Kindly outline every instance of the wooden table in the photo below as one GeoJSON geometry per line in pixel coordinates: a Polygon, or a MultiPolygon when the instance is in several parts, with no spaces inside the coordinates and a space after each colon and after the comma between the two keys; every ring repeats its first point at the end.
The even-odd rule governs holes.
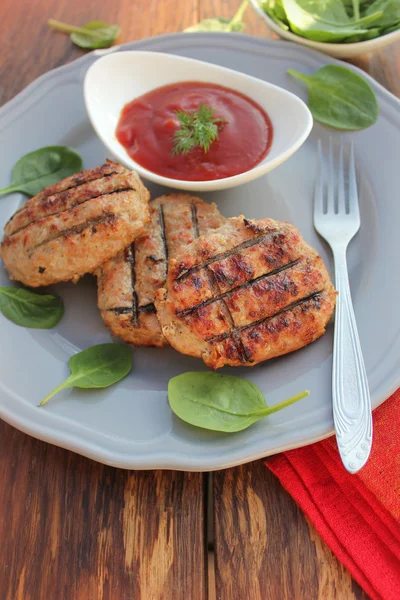
{"type": "MultiPolygon", "coordinates": [[[[332,554],[280,484],[260,461],[210,475],[166,471],[132,472],[111,468],[33,439],[0,422],[0,600],[202,600],[208,597],[226,600],[297,600],[366,599],[366,595],[332,554]],[[207,510],[209,497],[214,511],[207,510]],[[210,529],[213,511],[214,533],[210,529]]],[[[238,0],[127,0],[100,2],[91,0],[1,0],[0,13],[2,28],[2,52],[0,56],[0,105],[11,98],[38,76],[81,55],[82,51],[73,46],[68,37],[49,30],[45,22],[52,17],[77,25],[97,18],[119,23],[122,31],[119,41],[125,42],[163,33],[179,31],[203,18],[216,15],[233,16],[238,0]]],[[[355,62],[393,92],[400,95],[400,46],[396,45],[384,51],[360,58],[355,62]]],[[[268,37],[274,36],[249,8],[245,18],[248,33],[268,37]]]]}

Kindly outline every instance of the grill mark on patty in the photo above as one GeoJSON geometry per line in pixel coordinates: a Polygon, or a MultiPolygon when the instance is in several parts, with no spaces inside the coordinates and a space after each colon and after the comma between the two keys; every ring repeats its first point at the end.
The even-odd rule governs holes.
{"type": "MultiPolygon", "coordinates": [[[[107,311],[112,312],[118,315],[132,314],[132,320],[136,327],[140,327],[140,313],[151,314],[156,314],[156,306],[151,302],[143,306],[139,306],[138,298],[135,290],[136,282],[136,277],[134,255],[134,244],[125,252],[125,260],[130,263],[132,282],[132,298],[133,302],[131,307],[116,307],[107,309],[107,311]]],[[[166,269],[165,280],[167,276],[168,262],[168,248],[165,227],[165,221],[163,207],[161,203],[158,210],[159,218],[160,232],[164,251],[165,271],[166,269]]],[[[192,219],[193,229],[197,238],[198,236],[197,212],[194,202],[191,206],[192,212],[192,219]]],[[[153,260],[153,262],[158,262],[159,259],[150,256],[149,259],[153,260]]]]}
{"type": "MultiPolygon", "coordinates": [[[[78,174],[74,177],[72,185],[56,193],[56,194],[76,188],[88,183],[104,178],[108,178],[114,175],[123,174],[118,170],[114,170],[110,172],[105,172],[108,164],[100,166],[96,172],[95,168],[92,173],[94,177],[86,176],[88,177],[83,177],[78,174]],[[104,169],[104,171],[101,170],[104,169]]],[[[54,194],[50,194],[48,195],[44,195],[43,200],[49,197],[54,194]]]]}
{"type": "MultiPolygon", "coordinates": [[[[136,292],[133,291],[133,305],[130,307],[120,307],[108,308],[106,312],[112,312],[117,315],[132,314],[132,320],[136,326],[140,327],[140,313],[151,314],[156,314],[157,312],[156,308],[153,302],[147,304],[142,306],[138,306],[138,300],[136,292]]],[[[168,246],[165,228],[165,220],[164,215],[163,206],[161,203],[158,210],[161,236],[164,252],[164,258],[166,266],[166,280],[168,268],[168,246]]],[[[196,204],[192,201],[191,206],[191,216],[194,238],[198,238],[200,235],[196,204]]],[[[134,273],[135,278],[135,282],[132,284],[133,290],[136,283],[136,275],[134,261],[132,265],[132,248],[134,245],[133,243],[131,247],[125,254],[125,260],[131,263],[131,273],[134,273]]],[[[146,257],[154,262],[159,262],[160,259],[151,256],[146,257]]],[[[231,326],[233,326],[233,320],[229,311],[231,326]]],[[[212,272],[209,272],[210,276],[213,276],[212,272]]],[[[228,312],[229,308],[225,305],[228,312]]]]}
{"type": "Polygon", "coordinates": [[[159,220],[161,237],[163,245],[165,261],[165,280],[166,280],[168,273],[168,246],[166,237],[165,224],[163,205],[161,204],[160,203],[159,210],[159,220]]]}
{"type": "Polygon", "coordinates": [[[213,303],[223,299],[241,289],[246,287],[250,287],[258,282],[273,276],[281,272],[289,269],[297,265],[301,262],[302,258],[299,258],[278,268],[266,273],[262,275],[247,281],[215,297],[207,299],[200,303],[194,306],[181,311],[179,310],[176,311],[176,315],[179,317],[184,317],[194,312],[199,309],[209,305],[213,303]]]}
{"type": "Polygon", "coordinates": [[[126,254],[126,259],[130,266],[131,279],[132,291],[132,305],[131,309],[132,315],[132,321],[135,327],[139,327],[138,300],[136,290],[136,283],[135,260],[135,247],[134,242],[128,247],[126,254]]]}
{"type": "MultiPolygon", "coordinates": [[[[84,204],[89,201],[97,198],[111,195],[116,193],[120,193],[130,191],[135,191],[135,188],[127,188],[123,188],[104,193],[89,197],[82,201],[78,201],[74,204],[68,208],[43,216],[30,222],[16,230],[11,233],[8,237],[10,238],[28,227],[37,223],[45,219],[60,215],[73,209],[84,204]]],[[[64,191],[56,194],[57,196],[64,193],[64,191]]]]}
{"type": "MultiPolygon", "coordinates": [[[[136,277],[134,251],[134,243],[131,244],[125,255],[125,260],[130,263],[132,287],[132,307],[125,308],[123,307],[119,307],[108,309],[119,315],[132,313],[132,321],[135,327],[140,327],[140,317],[139,312],[146,313],[156,313],[156,309],[154,303],[149,303],[143,306],[139,307],[138,297],[136,291],[136,277]]],[[[164,250],[165,272],[165,280],[167,276],[168,264],[168,249],[165,228],[164,212],[161,203],[158,210],[160,230],[164,250]]]]}
{"type": "MultiPolygon", "coordinates": [[[[119,171],[114,170],[112,172],[104,174],[100,172],[95,175],[99,175],[92,178],[88,177],[83,179],[77,176],[76,176],[74,181],[72,185],[58,192],[54,192],[47,195],[44,195],[41,201],[49,198],[50,196],[59,194],[81,186],[87,183],[98,180],[102,178],[107,178],[113,175],[121,174],[119,171]]],[[[9,222],[17,215],[24,211],[26,208],[25,204],[13,214],[9,220],[9,222]]],[[[48,187],[54,187],[53,185],[48,187]]],[[[41,193],[39,194],[43,193],[44,189],[41,193]]]]}
{"type": "MultiPolygon", "coordinates": [[[[130,314],[133,313],[133,308],[132,306],[130,307],[119,307],[107,308],[106,311],[109,312],[113,312],[118,315],[126,314],[130,314]]],[[[148,304],[141,306],[138,307],[138,312],[142,312],[148,314],[156,313],[156,309],[154,304],[152,303],[148,303],[148,304]]]]}
{"type": "MultiPolygon", "coordinates": [[[[206,270],[210,286],[213,291],[218,293],[221,301],[221,309],[232,331],[234,327],[234,321],[229,307],[223,298],[215,274],[206,266],[206,270]]],[[[240,360],[244,363],[251,358],[248,355],[245,347],[239,335],[238,337],[232,335],[240,360]]],[[[192,202],[191,206],[192,224],[195,238],[199,238],[199,226],[196,206],[194,202],[192,202]]]]}
{"type": "Polygon", "coordinates": [[[107,173],[97,172],[93,178],[87,177],[88,178],[75,177],[74,181],[72,185],[64,189],[54,193],[55,194],[44,195],[42,200],[48,199],[51,195],[55,195],[72,190],[73,189],[80,187],[85,184],[93,182],[103,178],[108,178],[114,175],[123,174],[118,171],[114,170],[113,172],[107,173]]]}
{"type": "Polygon", "coordinates": [[[251,323],[238,327],[234,327],[234,329],[229,332],[217,335],[206,339],[205,341],[210,342],[214,342],[221,341],[230,337],[233,337],[234,334],[240,334],[241,332],[259,325],[272,320],[278,316],[286,312],[293,310],[299,306],[320,296],[324,293],[324,290],[318,290],[309,295],[298,300],[288,305],[274,314],[251,323]]]}
{"type": "Polygon", "coordinates": [[[199,236],[199,226],[198,222],[197,211],[195,203],[192,200],[191,207],[191,211],[192,223],[194,234],[194,238],[198,238],[199,236]]]}
{"type": "MultiPolygon", "coordinates": [[[[242,363],[246,363],[250,358],[247,354],[246,349],[240,337],[240,333],[236,336],[235,326],[233,318],[230,310],[225,300],[222,297],[220,300],[220,306],[226,320],[230,328],[230,334],[234,343],[236,347],[239,358],[242,363]]],[[[214,293],[216,292],[220,294],[220,289],[217,281],[213,272],[207,267],[206,271],[209,282],[211,288],[214,293]]]]}
{"type": "Polygon", "coordinates": [[[31,257],[34,251],[39,248],[55,240],[64,238],[72,234],[77,234],[82,233],[85,229],[90,228],[94,229],[98,224],[113,223],[118,217],[113,213],[106,214],[107,215],[90,220],[78,226],[75,226],[57,233],[29,249],[29,257],[31,257]]]}
{"type": "Polygon", "coordinates": [[[218,261],[230,257],[244,249],[246,249],[262,243],[272,235],[276,233],[277,230],[273,230],[262,236],[248,240],[237,246],[227,251],[215,255],[211,258],[206,260],[200,265],[196,265],[190,268],[185,270],[176,277],[175,280],[176,282],[181,281],[186,278],[190,275],[197,272],[218,261]]]}
{"type": "Polygon", "coordinates": [[[154,314],[157,312],[154,303],[153,304],[152,302],[142,306],[139,306],[139,311],[147,314],[154,313],[154,314]]]}
{"type": "Polygon", "coordinates": [[[68,190],[75,188],[73,187],[78,187],[83,184],[92,182],[102,178],[108,178],[114,175],[123,174],[120,170],[115,170],[108,173],[104,173],[100,171],[99,172],[97,177],[91,178],[89,177],[85,179],[85,178],[76,177],[74,181],[74,185],[67,188],[65,189],[68,190]]]}
{"type": "Polygon", "coordinates": [[[112,312],[118,315],[129,314],[130,314],[133,312],[133,308],[131,307],[115,307],[113,308],[107,308],[106,311],[108,312],[112,312]]]}

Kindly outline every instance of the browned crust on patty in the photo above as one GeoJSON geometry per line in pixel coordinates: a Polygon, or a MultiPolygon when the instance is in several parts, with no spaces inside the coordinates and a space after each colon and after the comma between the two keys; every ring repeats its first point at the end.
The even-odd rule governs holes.
{"type": "Polygon", "coordinates": [[[239,217],[230,220],[221,228],[204,236],[185,247],[172,259],[165,288],[158,291],[156,302],[157,313],[164,335],[172,346],[183,353],[202,358],[208,366],[215,369],[225,365],[240,366],[251,366],[263,361],[298,349],[315,340],[323,334],[334,309],[336,294],[321,257],[306,243],[293,225],[272,220],[251,221],[239,217]]]}
{"type": "Polygon", "coordinates": [[[108,161],[105,165],[79,173],[47,188],[24,204],[7,223],[0,249],[0,255],[11,278],[19,281],[32,288],[70,280],[77,281],[82,274],[94,272],[99,265],[114,256],[142,233],[149,218],[148,204],[149,194],[136,173],[128,170],[118,164],[108,161]]]}
{"type": "Polygon", "coordinates": [[[167,276],[169,259],[178,251],[181,246],[189,244],[200,235],[223,224],[225,220],[214,205],[209,205],[198,198],[184,193],[176,193],[162,196],[150,203],[150,220],[143,235],[127,248],[98,269],[98,304],[104,322],[113,335],[120,337],[128,343],[138,346],[156,346],[161,347],[167,344],[159,325],[154,304],[156,291],[164,284],[167,276]]]}

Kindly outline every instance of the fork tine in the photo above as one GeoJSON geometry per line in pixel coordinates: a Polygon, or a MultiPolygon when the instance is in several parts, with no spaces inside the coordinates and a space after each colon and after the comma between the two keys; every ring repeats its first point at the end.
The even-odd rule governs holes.
{"type": "Polygon", "coordinates": [[[327,213],[334,213],[335,184],[334,183],[335,179],[334,172],[334,166],[333,147],[332,136],[329,143],[329,154],[328,165],[329,163],[328,172],[328,176],[327,199],[327,213]]]}
{"type": "Polygon", "coordinates": [[[323,197],[324,185],[323,160],[321,140],[319,138],[318,142],[317,153],[317,172],[315,185],[314,200],[314,218],[318,215],[323,214],[323,197]]]}
{"type": "Polygon", "coordinates": [[[352,141],[350,147],[349,170],[349,213],[358,217],[359,219],[359,208],[357,188],[356,175],[355,169],[354,148],[353,142],[352,141]]]}
{"type": "Polygon", "coordinates": [[[337,214],[346,214],[345,197],[345,187],[344,172],[343,157],[344,147],[343,139],[342,137],[341,142],[339,155],[338,176],[338,186],[337,209],[337,214]]]}

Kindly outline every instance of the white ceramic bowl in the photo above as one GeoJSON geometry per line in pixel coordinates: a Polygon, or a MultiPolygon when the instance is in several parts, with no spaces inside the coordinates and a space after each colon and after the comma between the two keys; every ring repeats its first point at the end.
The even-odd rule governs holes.
{"type": "Polygon", "coordinates": [[[261,6],[262,0],[249,0],[256,12],[264,19],[270,29],[277,33],[281,38],[309,47],[336,58],[351,58],[383,48],[400,39],[400,30],[395,31],[380,37],[362,42],[350,43],[329,43],[312,41],[295,34],[290,31],[284,30],[267,15],[263,10],[261,6]]]}
{"type": "Polygon", "coordinates": [[[284,89],[238,72],[200,61],[156,52],[125,51],[112,53],[97,60],[87,71],[84,82],[84,97],[89,118],[98,136],[114,157],[129,168],[134,169],[145,178],[168,187],[196,191],[208,191],[230,188],[257,178],[279,165],[291,156],[303,143],[311,131],[313,120],[309,110],[302,100],[284,89]],[[115,131],[123,106],[136,98],[158,87],[181,81],[199,81],[217,84],[236,90],[250,97],[264,109],[271,119],[274,129],[272,147],[264,160],[250,170],[228,178],[205,181],[186,181],[169,178],[155,174],[136,163],[129,155],[116,138],[115,131]]]}

